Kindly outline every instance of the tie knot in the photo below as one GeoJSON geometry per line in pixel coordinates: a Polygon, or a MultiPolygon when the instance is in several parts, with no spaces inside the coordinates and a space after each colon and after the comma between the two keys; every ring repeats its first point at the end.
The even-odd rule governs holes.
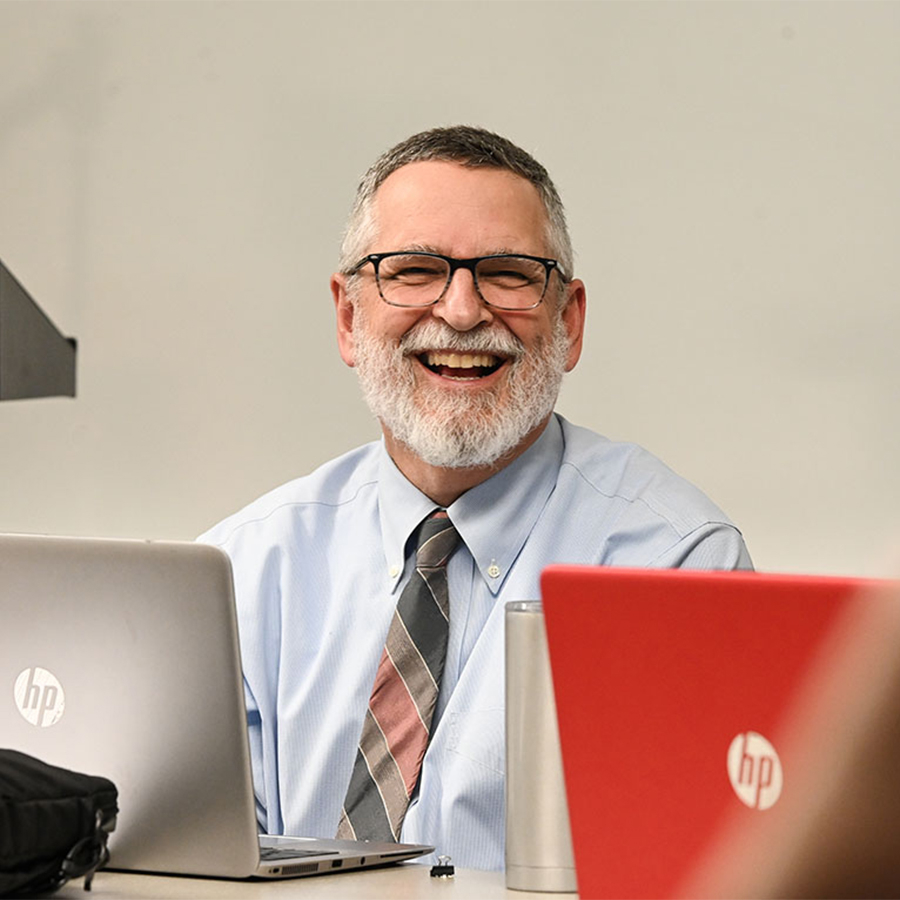
{"type": "Polygon", "coordinates": [[[459,535],[449,518],[445,510],[437,510],[422,522],[418,535],[416,555],[416,568],[432,568],[444,566],[456,548],[459,542],[459,535]]]}

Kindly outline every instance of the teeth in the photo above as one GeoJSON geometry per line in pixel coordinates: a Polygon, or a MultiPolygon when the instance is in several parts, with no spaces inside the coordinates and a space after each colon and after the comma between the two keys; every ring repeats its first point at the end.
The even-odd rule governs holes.
{"type": "Polygon", "coordinates": [[[429,351],[426,355],[426,363],[431,366],[446,366],[452,368],[461,368],[466,369],[476,367],[491,367],[499,363],[499,359],[491,354],[460,354],[453,352],[445,352],[429,351]]]}

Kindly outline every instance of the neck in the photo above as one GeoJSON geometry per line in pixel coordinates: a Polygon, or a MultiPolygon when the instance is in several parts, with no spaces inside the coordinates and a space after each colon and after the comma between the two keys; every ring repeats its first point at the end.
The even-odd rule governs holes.
{"type": "Polygon", "coordinates": [[[461,468],[449,468],[433,466],[422,460],[406,445],[393,437],[388,428],[383,426],[386,447],[391,458],[406,478],[424,494],[440,506],[446,508],[467,491],[485,481],[517,459],[538,439],[549,421],[549,415],[513,449],[490,465],[481,467],[461,468]]]}

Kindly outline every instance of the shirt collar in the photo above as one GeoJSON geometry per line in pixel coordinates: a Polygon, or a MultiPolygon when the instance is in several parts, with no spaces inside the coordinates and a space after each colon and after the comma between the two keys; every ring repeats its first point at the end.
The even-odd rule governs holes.
{"type": "MultiPolygon", "coordinates": [[[[494,595],[498,592],[555,486],[564,450],[562,430],[555,414],[536,442],[517,459],[484,482],[469,490],[447,508],[448,514],[473,558],[487,586],[494,595]]],[[[392,461],[382,442],[379,470],[379,513],[386,567],[392,591],[396,589],[403,573],[407,541],[422,519],[435,508],[435,503],[409,482],[392,461]]]]}

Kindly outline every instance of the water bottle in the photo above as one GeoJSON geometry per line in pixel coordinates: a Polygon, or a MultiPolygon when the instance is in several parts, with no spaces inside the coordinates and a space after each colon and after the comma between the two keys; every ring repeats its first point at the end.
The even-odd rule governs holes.
{"type": "Polygon", "coordinates": [[[577,890],[554,697],[542,605],[537,600],[506,603],[506,886],[510,889],[530,891],[573,892],[577,890]]]}

